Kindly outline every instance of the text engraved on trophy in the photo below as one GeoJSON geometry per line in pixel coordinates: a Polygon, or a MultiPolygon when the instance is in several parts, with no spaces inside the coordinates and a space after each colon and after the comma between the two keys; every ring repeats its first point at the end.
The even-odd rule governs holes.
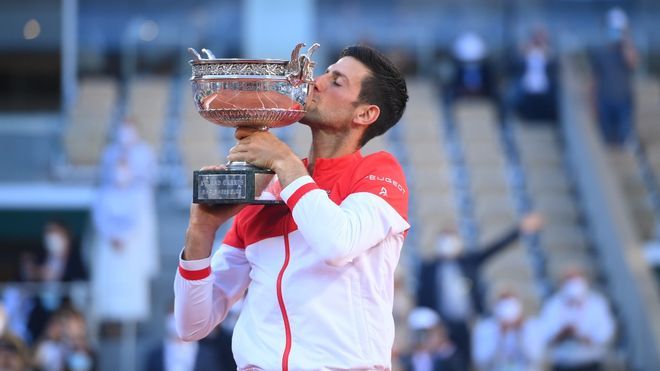
{"type": "Polygon", "coordinates": [[[223,200],[246,199],[246,190],[247,186],[246,181],[246,174],[200,174],[198,180],[198,198],[208,200],[223,200]]]}

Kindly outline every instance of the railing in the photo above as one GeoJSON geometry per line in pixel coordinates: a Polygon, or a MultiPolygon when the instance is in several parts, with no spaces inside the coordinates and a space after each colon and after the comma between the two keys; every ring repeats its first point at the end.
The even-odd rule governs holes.
{"type": "MultiPolygon", "coordinates": [[[[505,154],[506,162],[507,177],[512,193],[512,195],[516,210],[519,216],[523,216],[533,210],[533,202],[529,194],[527,183],[527,177],[522,165],[518,146],[514,137],[512,124],[509,118],[508,112],[502,115],[502,122],[500,126],[500,140],[505,154]]],[[[541,244],[539,233],[522,237],[529,256],[533,275],[538,294],[541,299],[548,297],[551,291],[551,284],[547,272],[547,260],[541,244]]]]}
{"type": "Polygon", "coordinates": [[[453,186],[455,192],[459,219],[458,224],[460,234],[466,243],[466,248],[471,249],[476,249],[478,245],[479,230],[476,221],[474,207],[474,202],[471,193],[469,172],[466,165],[460,138],[460,132],[455,121],[453,107],[453,98],[446,97],[442,100],[444,117],[443,124],[445,146],[451,169],[453,186]]]}
{"type": "Polygon", "coordinates": [[[658,180],[649,160],[644,145],[636,133],[632,133],[630,140],[630,149],[632,152],[636,161],[640,177],[644,186],[645,192],[651,207],[654,223],[653,237],[656,241],[660,241],[660,190],[658,180]]]}
{"type": "MultiPolygon", "coordinates": [[[[405,148],[402,131],[402,127],[408,124],[403,120],[391,128],[386,135],[387,136],[389,148],[395,158],[397,158],[403,169],[409,190],[413,189],[416,176],[414,167],[411,163],[407,149],[405,148]]],[[[410,272],[417,272],[421,264],[419,230],[415,227],[422,224],[417,222],[417,215],[413,212],[409,212],[409,224],[412,226],[406,238],[406,245],[415,247],[417,248],[408,248],[403,250],[402,257],[405,257],[403,264],[407,264],[410,272]]],[[[418,205],[416,197],[416,192],[409,192],[409,205],[418,205]]],[[[418,283],[411,279],[406,283],[413,287],[418,283]]],[[[411,278],[417,277],[412,275],[411,278]]]]}

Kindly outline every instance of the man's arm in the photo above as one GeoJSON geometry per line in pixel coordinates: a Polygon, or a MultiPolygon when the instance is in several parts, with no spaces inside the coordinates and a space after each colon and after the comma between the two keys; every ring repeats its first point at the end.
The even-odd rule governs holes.
{"type": "Polygon", "coordinates": [[[539,213],[529,213],[523,217],[518,225],[496,241],[474,253],[474,258],[479,265],[483,263],[507,247],[508,247],[519,238],[522,233],[526,235],[535,233],[539,231],[543,224],[543,220],[539,213]]]}
{"type": "MultiPolygon", "coordinates": [[[[240,298],[249,282],[249,265],[242,249],[223,244],[212,260],[211,256],[212,246],[218,228],[241,210],[244,205],[214,205],[192,204],[185,241],[174,283],[175,299],[175,318],[178,332],[183,340],[197,340],[204,337],[224,319],[231,305],[240,298]]],[[[222,166],[204,169],[223,169],[222,166]]]]}
{"type": "Polygon", "coordinates": [[[281,195],[289,207],[300,232],[308,242],[325,260],[328,264],[339,265],[347,264],[361,254],[389,237],[403,238],[406,230],[410,227],[406,220],[408,198],[402,171],[393,158],[384,156],[369,164],[361,164],[357,169],[353,169],[355,176],[349,195],[338,205],[329,197],[326,191],[320,189],[310,176],[299,177],[281,191],[281,195]]]}
{"type": "Polygon", "coordinates": [[[215,255],[211,258],[196,260],[181,260],[174,280],[175,304],[174,312],[177,330],[180,337],[186,341],[198,340],[208,335],[226,316],[232,305],[242,297],[249,283],[249,276],[250,268],[243,249],[223,244],[215,255]]]}

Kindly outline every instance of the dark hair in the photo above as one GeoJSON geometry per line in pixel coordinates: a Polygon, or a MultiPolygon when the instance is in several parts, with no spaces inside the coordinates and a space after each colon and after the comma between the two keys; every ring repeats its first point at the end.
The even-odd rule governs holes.
{"type": "Polygon", "coordinates": [[[380,114],[376,121],[367,128],[358,144],[362,146],[375,137],[381,135],[398,122],[403,114],[408,98],[406,83],[401,73],[383,54],[370,47],[358,45],[346,47],[341,53],[340,57],[352,57],[358,60],[370,70],[371,74],[362,81],[361,90],[358,98],[360,103],[376,104],[380,109],[380,114]]]}

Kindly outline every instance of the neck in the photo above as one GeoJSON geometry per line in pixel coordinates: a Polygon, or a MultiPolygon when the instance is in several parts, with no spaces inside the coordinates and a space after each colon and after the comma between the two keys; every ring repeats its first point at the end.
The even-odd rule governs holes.
{"type": "Polygon", "coordinates": [[[308,170],[310,174],[312,174],[316,160],[320,158],[336,158],[351,154],[358,150],[360,148],[358,144],[360,137],[353,132],[336,133],[338,132],[329,133],[322,130],[312,130],[312,142],[308,157],[308,170]]]}

